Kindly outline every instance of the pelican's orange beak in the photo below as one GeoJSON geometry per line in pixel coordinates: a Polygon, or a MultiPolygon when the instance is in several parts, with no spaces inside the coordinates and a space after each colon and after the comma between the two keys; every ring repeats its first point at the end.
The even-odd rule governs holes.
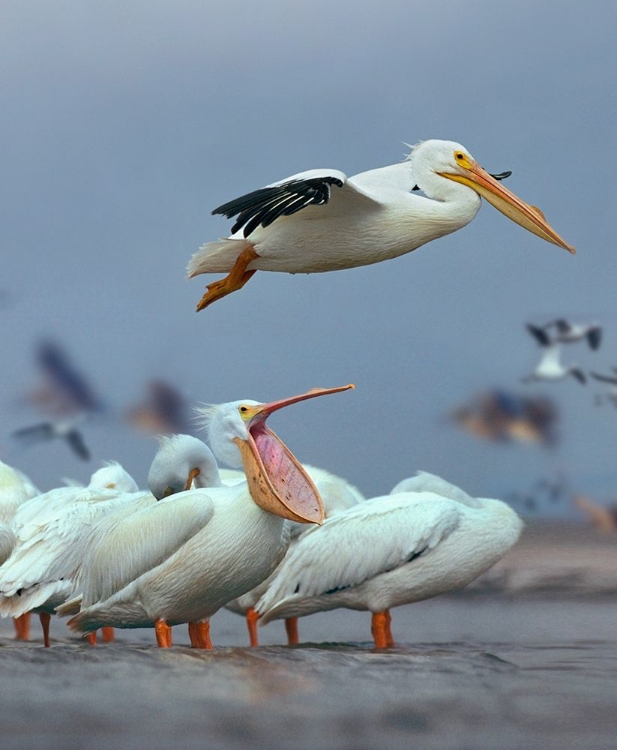
{"type": "Polygon", "coordinates": [[[572,254],[576,252],[575,248],[564,241],[549,224],[539,209],[526,203],[506,188],[496,179],[487,172],[466,154],[456,151],[455,156],[457,165],[465,170],[465,174],[440,172],[441,176],[466,185],[470,187],[510,219],[534,234],[551,243],[559,246],[567,250],[572,254]]]}

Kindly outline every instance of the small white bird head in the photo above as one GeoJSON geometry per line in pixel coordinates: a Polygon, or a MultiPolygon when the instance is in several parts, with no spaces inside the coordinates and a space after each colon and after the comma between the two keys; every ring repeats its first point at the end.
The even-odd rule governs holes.
{"type": "Polygon", "coordinates": [[[218,487],[222,485],[219,474],[217,462],[211,450],[199,439],[190,435],[181,434],[170,436],[160,436],[159,441],[159,449],[151,465],[148,476],[148,486],[153,495],[158,499],[190,489],[194,480],[196,488],[211,487],[218,487]]]}
{"type": "Polygon", "coordinates": [[[316,388],[297,396],[265,404],[250,400],[235,401],[230,403],[206,407],[199,410],[208,436],[208,441],[216,458],[234,468],[243,467],[253,500],[266,510],[293,521],[323,523],[324,509],[318,492],[304,468],[280,439],[265,424],[268,417],[274,412],[289,405],[312,398],[351,389],[353,384],[329,389],[316,388]]]}
{"type": "Polygon", "coordinates": [[[135,481],[125,469],[118,462],[110,462],[92,474],[90,481],[88,485],[88,489],[113,489],[120,493],[126,493],[137,492],[139,488],[135,481]]]}
{"type": "Polygon", "coordinates": [[[513,221],[534,234],[551,243],[559,246],[574,254],[576,250],[564,241],[547,222],[543,214],[537,207],[529,205],[502,185],[497,176],[491,175],[479,165],[462,145],[456,142],[439,140],[427,140],[414,147],[409,157],[411,162],[413,178],[421,189],[430,197],[439,200],[452,200],[460,190],[454,192],[440,178],[445,178],[468,187],[513,221]]]}

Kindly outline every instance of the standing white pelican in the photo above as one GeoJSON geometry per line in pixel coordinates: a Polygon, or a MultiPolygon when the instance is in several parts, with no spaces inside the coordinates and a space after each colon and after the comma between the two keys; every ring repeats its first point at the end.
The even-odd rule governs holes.
{"type": "Polygon", "coordinates": [[[500,184],[499,180],[510,174],[492,175],[479,166],[463,146],[453,141],[428,140],[416,145],[406,162],[361,173],[349,178],[338,170],[317,169],[297,174],[219,206],[212,213],[237,218],[229,238],[205,244],[190,260],[187,272],[190,278],[202,273],[229,272],[228,277],[210,284],[197,307],[198,312],[220,298],[243,287],[257,270],[297,273],[318,273],[372,264],[409,253],[424,244],[464,227],[477,215],[483,197],[506,216],[538,236],[571,252],[576,253],[551,227],[540,210],[527,204],[500,184]],[[427,197],[411,194],[416,190],[422,190],[427,197]]]}
{"type": "MultiPolygon", "coordinates": [[[[40,492],[27,476],[0,460],[0,566],[6,561],[12,553],[17,540],[12,527],[14,517],[20,506],[28,500],[40,494],[40,492]]],[[[14,619],[16,638],[20,640],[29,640],[30,617],[27,613],[14,619]]]]}
{"type": "Polygon", "coordinates": [[[264,623],[286,617],[297,617],[341,607],[372,612],[372,637],[377,648],[394,646],[390,625],[390,608],[451,592],[466,585],[497,562],[517,540],[522,528],[522,521],[508,505],[498,500],[473,498],[439,477],[422,473],[418,479],[409,481],[408,485],[417,489],[368,500],[325,521],[322,527],[307,531],[277,573],[265,594],[255,607],[264,623]]]}
{"type": "MultiPolygon", "coordinates": [[[[56,610],[63,616],[76,613],[96,603],[107,599],[144,573],[162,563],[203,527],[211,518],[211,505],[209,496],[187,490],[223,486],[215,457],[203,441],[186,434],[159,437],[159,449],[152,463],[148,476],[148,484],[151,494],[138,496],[107,514],[95,525],[74,582],[73,593],[70,599],[56,610]],[[126,554],[118,554],[118,550],[126,550],[126,554]],[[110,557],[114,558],[114,565],[109,564],[110,557]],[[158,537],[155,545],[152,540],[158,537]]],[[[192,645],[199,646],[193,627],[188,624],[192,645]]],[[[233,472],[241,477],[232,478],[231,485],[247,479],[243,472],[233,472]]]]}
{"type": "MultiPolygon", "coordinates": [[[[299,396],[267,404],[250,401],[239,401],[202,409],[207,424],[208,442],[217,460],[234,467],[243,466],[248,481],[232,486],[190,491],[184,497],[199,499],[202,528],[161,563],[160,544],[168,546],[178,533],[174,518],[174,505],[184,496],[169,497],[170,503],[160,506],[161,517],[147,542],[139,546],[139,555],[148,555],[148,560],[140,557],[138,568],[143,571],[151,560],[151,567],[114,594],[83,609],[68,622],[74,630],[89,632],[105,625],[127,628],[154,627],[159,646],[170,646],[169,626],[182,623],[195,623],[192,639],[209,648],[209,619],[218,609],[263,581],[279,563],[287,547],[289,536],[282,519],[321,524],[325,515],[317,489],[292,453],[265,424],[267,417],[278,409],[313,397],[348,390],[353,385],[330,389],[315,389],[299,396]]],[[[134,553],[130,545],[109,557],[110,579],[118,567],[125,569],[134,553]]]]}
{"type": "MultiPolygon", "coordinates": [[[[312,479],[322,499],[326,518],[329,518],[365,500],[365,498],[359,490],[344,479],[320,468],[304,464],[302,465],[312,479]]],[[[226,608],[245,617],[249,634],[249,640],[252,647],[258,646],[258,638],[257,627],[258,615],[255,609],[256,604],[266,591],[272,579],[276,576],[278,568],[268,578],[253,589],[227,604],[226,608]]],[[[303,533],[307,530],[306,525],[287,520],[290,531],[290,545],[285,557],[291,553],[303,533]]],[[[289,644],[296,644],[299,639],[297,618],[286,618],[285,625],[289,644]]],[[[284,559],[280,565],[286,564],[284,559]]]]}
{"type": "Polygon", "coordinates": [[[104,467],[93,474],[88,487],[65,487],[52,490],[22,504],[12,520],[16,543],[10,556],[0,568],[0,616],[18,617],[31,611],[38,611],[43,629],[45,647],[49,647],[49,622],[55,608],[66,600],[72,589],[71,579],[81,560],[88,541],[88,532],[95,520],[138,489],[136,483],[120,465],[115,463],[104,467]]]}

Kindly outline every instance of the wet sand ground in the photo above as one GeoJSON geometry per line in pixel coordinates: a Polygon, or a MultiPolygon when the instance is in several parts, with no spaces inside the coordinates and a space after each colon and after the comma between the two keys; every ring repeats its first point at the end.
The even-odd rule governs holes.
{"type": "Polygon", "coordinates": [[[302,619],[300,647],[282,647],[283,626],[276,622],[261,630],[263,647],[248,650],[243,620],[221,611],[212,621],[213,652],[188,649],[185,627],[174,629],[175,647],[169,651],[155,648],[151,631],[123,631],[118,643],[90,647],[69,635],[61,622],[52,621],[53,648],[41,648],[37,623],[33,623],[32,643],[15,643],[10,622],[0,620],[0,658],[2,685],[0,708],[0,747],[4,750],[134,748],[342,748],[513,749],[613,749],[617,744],[617,599],[608,585],[611,564],[617,580],[617,540],[569,529],[545,526],[531,529],[516,551],[474,588],[466,592],[394,610],[393,630],[400,646],[389,652],[374,651],[369,640],[369,615],[341,610],[302,619]],[[573,586],[568,588],[553,560],[569,561],[573,586]]]}

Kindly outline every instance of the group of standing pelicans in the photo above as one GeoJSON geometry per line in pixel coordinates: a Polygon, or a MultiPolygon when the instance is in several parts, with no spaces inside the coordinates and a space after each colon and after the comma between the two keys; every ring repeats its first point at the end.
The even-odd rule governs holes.
{"type": "MultiPolygon", "coordinates": [[[[354,388],[350,385],[316,390],[267,404],[245,399],[201,409],[206,442],[187,435],[163,437],[148,475],[148,491],[143,491],[118,463],[95,471],[87,487],[66,486],[41,494],[23,474],[2,463],[0,471],[0,615],[15,617],[17,638],[27,639],[29,612],[38,612],[48,646],[50,615],[69,616],[68,626],[93,642],[102,627],[104,641],[113,637],[111,628],[153,627],[159,647],[172,646],[172,627],[187,623],[192,647],[211,648],[210,617],[224,606],[246,617],[251,645],[258,645],[257,623],[285,619],[289,644],[299,642],[298,617],[341,607],[372,612],[371,631],[377,649],[394,646],[389,609],[462,588],[498,561],[517,540],[523,524],[513,509],[499,500],[475,498],[437,476],[421,472],[395,486],[389,494],[367,500],[348,482],[323,470],[302,464],[265,422],[271,414],[294,403],[354,388]]],[[[190,274],[228,271],[228,277],[209,285],[198,310],[242,287],[257,270],[320,272],[367,264],[401,255],[467,224],[478,212],[481,195],[510,218],[541,237],[574,252],[547,223],[542,213],[504,188],[500,181],[510,174],[489,175],[459,143],[428,140],[416,147],[405,162],[348,178],[337,170],[311,170],[222,205],[216,212],[237,219],[231,238],[205,245],[191,261],[190,274]]]]}

